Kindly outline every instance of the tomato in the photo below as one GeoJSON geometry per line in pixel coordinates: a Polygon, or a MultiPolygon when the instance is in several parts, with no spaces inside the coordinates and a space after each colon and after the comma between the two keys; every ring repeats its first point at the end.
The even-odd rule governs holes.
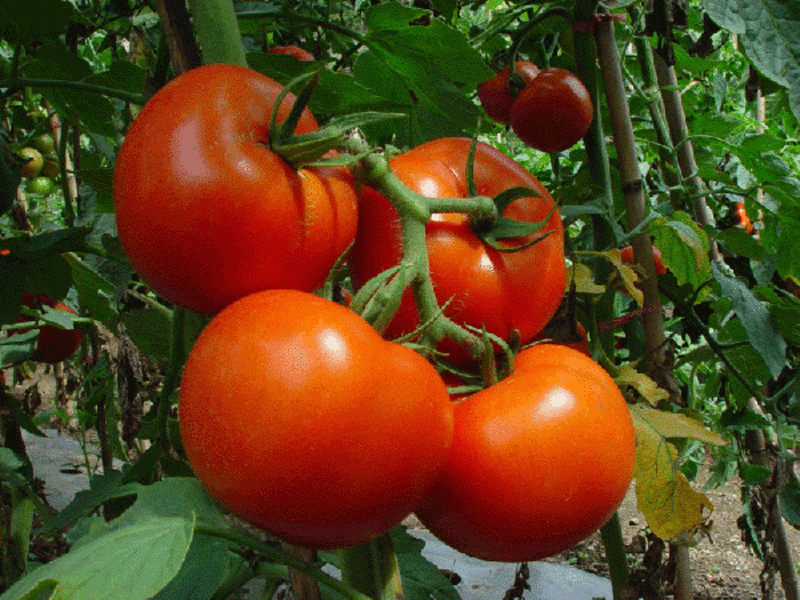
{"type": "Polygon", "coordinates": [[[38,175],[43,165],[43,156],[38,150],[32,147],[24,147],[19,153],[23,160],[25,161],[20,170],[20,175],[24,177],[34,177],[38,175]]]}
{"type": "Polygon", "coordinates": [[[40,174],[54,180],[60,176],[60,168],[58,158],[54,155],[45,155],[43,165],[40,174]]]}
{"type": "MultiPolygon", "coordinates": [[[[509,122],[509,114],[511,106],[520,91],[512,86],[509,81],[509,67],[507,66],[492,78],[479,84],[477,88],[478,97],[483,108],[487,115],[496,121],[505,124],[509,122]]],[[[533,80],[539,73],[539,68],[530,61],[516,61],[515,66],[515,73],[519,75],[525,85],[533,80]]]]}
{"type": "Polygon", "coordinates": [[[55,191],[56,186],[54,181],[48,177],[40,175],[29,179],[25,187],[26,192],[44,197],[48,196],[55,191]]]}
{"type": "Polygon", "coordinates": [[[754,227],[751,220],[747,214],[744,202],[736,202],[735,213],[736,211],[736,223],[738,227],[744,230],[747,234],[752,234],[754,230],[754,227]]]}
{"type": "MultiPolygon", "coordinates": [[[[474,176],[478,194],[492,196],[514,186],[528,186],[542,197],[518,198],[505,209],[504,216],[521,221],[543,221],[552,213],[543,230],[553,232],[543,240],[518,252],[501,252],[482,243],[470,225],[469,216],[462,214],[435,214],[427,225],[426,234],[432,282],[440,305],[450,300],[443,313],[458,323],[482,328],[507,340],[514,329],[519,330],[523,343],[530,341],[554,315],[562,298],[566,283],[562,225],[551,196],[536,178],[502,152],[479,142],[475,153],[474,176]]],[[[408,187],[429,197],[467,198],[466,163],[471,140],[459,138],[443,138],[426,143],[391,160],[392,169],[408,187]]],[[[398,214],[387,200],[370,188],[362,188],[358,231],[350,258],[352,279],[357,288],[379,273],[398,264],[402,254],[398,214]]],[[[387,337],[397,337],[414,331],[420,323],[411,293],[407,291],[399,309],[386,331],[387,337]]],[[[449,360],[464,362],[465,351],[449,340],[442,340],[437,349],[450,353],[449,360]]],[[[502,245],[517,246],[528,237],[501,241],[502,245]]]]}
{"type": "MultiPolygon", "coordinates": [[[[78,349],[83,337],[83,332],[73,329],[63,329],[50,325],[45,325],[40,328],[36,349],[29,360],[39,362],[53,364],[66,360],[78,349]]],[[[24,291],[22,305],[28,308],[37,308],[45,306],[75,314],[77,312],[73,308],[62,302],[58,302],[44,295],[33,296],[24,291]]],[[[20,315],[17,322],[22,323],[33,320],[26,315],[20,315]]],[[[15,330],[20,333],[27,330],[15,330]]]]}
{"type": "Polygon", "coordinates": [[[313,549],[344,547],[374,538],[393,527],[421,501],[448,454],[453,432],[452,406],[444,383],[432,365],[411,349],[382,339],[363,319],[345,307],[313,295],[295,290],[269,290],[246,296],[220,312],[204,330],[191,351],[184,370],[179,401],[179,420],[184,448],[195,474],[213,497],[239,517],[288,542],[313,549]]]}
{"type": "Polygon", "coordinates": [[[550,336],[553,342],[546,342],[551,343],[559,344],[578,351],[591,358],[589,343],[586,329],[582,323],[576,321],[574,327],[574,333],[569,331],[559,331],[561,335],[557,336],[554,332],[549,335],[545,335],[545,332],[550,333],[547,329],[535,336],[534,341],[543,340],[550,336]]]}
{"type": "Polygon", "coordinates": [[[565,550],[591,534],[613,515],[629,488],[632,478],[635,450],[635,438],[630,414],[624,399],[611,377],[594,361],[577,351],[556,344],[541,344],[521,351],[515,362],[516,371],[507,378],[455,405],[455,434],[449,459],[428,496],[415,512],[423,524],[442,541],[460,552],[485,560],[516,562],[537,560],[565,550]]]}
{"type": "MultiPolygon", "coordinates": [[[[653,246],[653,255],[656,275],[662,275],[666,273],[667,269],[663,262],[662,254],[659,248],[653,246]]],[[[621,260],[626,263],[630,264],[634,264],[634,255],[632,246],[628,246],[620,249],[621,260]]]]}
{"type": "Polygon", "coordinates": [[[524,143],[538,150],[550,153],[563,151],[573,146],[582,138],[590,126],[593,115],[593,107],[589,93],[578,77],[563,68],[549,68],[541,71],[520,93],[511,106],[509,120],[512,130],[524,143]]]}
{"type": "Polygon", "coordinates": [[[43,155],[46,155],[53,152],[55,145],[54,139],[52,135],[48,133],[43,133],[36,137],[33,142],[33,146],[43,155]]]}
{"type": "Polygon", "coordinates": [[[300,47],[289,45],[291,46],[277,46],[268,50],[269,53],[289,55],[293,56],[298,60],[302,62],[307,62],[314,61],[315,57],[311,53],[300,47]]]}
{"type": "MultiPolygon", "coordinates": [[[[290,288],[311,291],[321,286],[333,264],[352,242],[357,222],[357,201],[351,176],[344,167],[306,168],[297,171],[269,149],[269,124],[273,105],[282,88],[277,82],[245,67],[217,64],[193,69],[167,84],[144,107],[129,130],[117,157],[113,186],[118,235],[129,260],[144,281],[167,300],[199,313],[213,314],[243,295],[269,288],[290,288]]],[[[310,112],[304,111],[296,132],[311,132],[318,126],[310,112]]],[[[280,105],[279,116],[282,121],[290,110],[293,97],[280,105]]]]}

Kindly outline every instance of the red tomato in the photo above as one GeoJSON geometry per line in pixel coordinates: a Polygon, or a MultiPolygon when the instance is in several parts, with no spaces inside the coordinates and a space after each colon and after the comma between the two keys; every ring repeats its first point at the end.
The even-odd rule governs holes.
{"type": "Polygon", "coordinates": [[[364,542],[392,528],[421,501],[449,452],[453,430],[452,404],[441,377],[425,359],[411,349],[382,339],[369,324],[347,308],[308,293],[291,290],[268,290],[242,298],[219,313],[201,334],[187,360],[180,389],[179,418],[184,448],[196,475],[214,498],[241,518],[293,544],[311,548],[337,548],[364,542]]]}
{"type": "Polygon", "coordinates": [[[604,524],[617,509],[631,484],[635,451],[635,440],[630,412],[614,381],[599,365],[581,353],[559,345],[541,344],[522,351],[517,357],[515,374],[455,405],[455,435],[450,457],[428,496],[415,512],[424,525],[437,537],[456,550],[481,559],[514,562],[538,560],[571,547],[604,524]]]}
{"type": "MultiPolygon", "coordinates": [[[[553,232],[543,240],[521,251],[501,252],[482,243],[471,227],[468,216],[461,214],[434,214],[426,229],[431,276],[440,305],[451,299],[444,314],[458,323],[481,327],[507,340],[514,329],[518,329],[523,343],[530,341],[556,313],[565,289],[566,273],[563,249],[563,231],[559,214],[555,210],[543,230],[553,232]]],[[[429,197],[467,198],[466,162],[471,140],[459,138],[443,138],[426,143],[391,160],[392,169],[403,182],[412,189],[429,197]]],[[[398,264],[401,257],[401,242],[398,215],[390,203],[371,188],[362,188],[358,233],[350,257],[351,275],[357,288],[379,273],[398,264]]],[[[521,221],[543,221],[554,210],[554,203],[547,191],[535,177],[503,153],[480,142],[475,153],[474,176],[478,194],[492,196],[514,186],[527,186],[542,196],[517,199],[506,208],[503,216],[521,221]]],[[[407,291],[396,315],[386,331],[387,337],[396,337],[415,331],[419,321],[411,293],[407,291]]],[[[437,348],[450,353],[449,360],[464,360],[466,352],[449,340],[443,340],[437,348]]],[[[502,245],[516,246],[529,238],[503,240],[502,245]]]]}
{"type": "Polygon", "coordinates": [[[737,226],[744,230],[746,233],[750,234],[754,232],[754,227],[751,220],[747,214],[744,202],[736,202],[736,216],[737,226]]]}
{"type": "Polygon", "coordinates": [[[315,56],[301,47],[289,45],[290,46],[277,46],[268,50],[269,53],[289,55],[293,56],[301,62],[306,62],[315,61],[315,56]]]}
{"type": "MultiPolygon", "coordinates": [[[[40,328],[36,349],[29,360],[39,362],[53,364],[66,360],[79,348],[84,333],[73,329],[63,329],[50,325],[45,325],[40,328]]],[[[57,302],[46,296],[41,295],[33,296],[24,291],[22,302],[23,306],[34,309],[45,306],[75,314],[75,310],[62,302],[57,302]]],[[[33,320],[26,315],[20,315],[17,322],[22,323],[33,320]]],[[[27,330],[16,330],[20,333],[27,330]]]]}
{"type": "Polygon", "coordinates": [[[526,144],[538,150],[550,153],[563,151],[573,146],[582,138],[590,126],[593,115],[593,107],[589,93],[578,77],[563,68],[549,68],[541,71],[519,94],[510,109],[510,125],[515,134],[526,144]]]}
{"type": "MultiPolygon", "coordinates": [[[[666,273],[667,269],[663,263],[662,255],[661,251],[657,247],[653,246],[653,255],[656,275],[662,275],[666,273]]],[[[628,246],[620,249],[621,260],[626,263],[630,264],[634,264],[634,255],[632,246],[628,246]]]]}
{"type": "MultiPolygon", "coordinates": [[[[511,106],[520,90],[513,87],[509,81],[509,67],[507,66],[492,78],[479,84],[477,88],[478,97],[483,108],[489,117],[500,123],[507,124],[510,118],[509,114],[511,106]]],[[[515,66],[515,71],[526,84],[533,80],[539,73],[539,68],[530,61],[516,61],[515,66]]]]}
{"type": "MultiPolygon", "coordinates": [[[[278,83],[254,71],[239,66],[214,64],[188,71],[165,86],[145,106],[129,130],[120,151],[114,173],[114,200],[119,238],[132,265],[146,283],[171,302],[200,313],[213,314],[243,295],[269,288],[318,289],[334,263],[353,240],[357,219],[357,202],[351,176],[345,168],[305,168],[297,171],[269,149],[269,122],[275,100],[282,89],[278,83]]],[[[317,129],[313,116],[306,110],[301,118],[296,132],[303,133],[317,129]]],[[[293,100],[289,99],[279,108],[280,121],[287,116],[293,100]]]]}

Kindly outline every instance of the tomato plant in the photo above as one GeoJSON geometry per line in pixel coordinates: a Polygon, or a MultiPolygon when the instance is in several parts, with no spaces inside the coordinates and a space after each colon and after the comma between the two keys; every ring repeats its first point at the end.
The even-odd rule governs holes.
{"type": "Polygon", "coordinates": [[[288,46],[277,46],[269,49],[268,53],[281,54],[293,56],[301,62],[307,62],[314,61],[315,57],[311,53],[304,49],[297,46],[290,45],[288,46]]]}
{"type": "Polygon", "coordinates": [[[520,93],[510,108],[509,122],[514,133],[526,144],[535,149],[549,153],[562,151],[571,147],[581,139],[588,129],[593,117],[593,108],[591,98],[586,88],[577,76],[564,69],[556,67],[542,70],[520,93]]]}
{"type": "Polygon", "coordinates": [[[20,150],[19,154],[25,161],[20,170],[20,174],[24,177],[34,177],[38,175],[43,165],[44,160],[42,155],[36,148],[30,147],[25,147],[20,150]]]}
{"type": "Polygon", "coordinates": [[[204,486],[224,506],[251,523],[289,542],[312,548],[332,548],[352,545],[376,537],[398,523],[420,502],[449,452],[453,429],[452,407],[444,382],[432,366],[415,351],[382,339],[363,319],[345,307],[307,293],[291,290],[269,290],[244,297],[219,313],[199,337],[186,363],[180,392],[179,411],[182,439],[191,465],[204,486]]]}
{"type": "Polygon", "coordinates": [[[529,61],[516,61],[515,66],[515,74],[519,76],[522,86],[516,87],[509,79],[509,67],[507,66],[492,78],[479,84],[477,88],[478,97],[483,108],[487,115],[496,121],[505,124],[509,122],[511,106],[521,89],[538,75],[539,71],[538,67],[529,61]]]}
{"type": "MultiPolygon", "coordinates": [[[[83,337],[83,332],[73,329],[63,329],[50,325],[42,325],[40,329],[36,349],[29,359],[38,362],[53,364],[66,360],[78,349],[83,337]]],[[[73,308],[62,302],[58,302],[44,295],[33,295],[23,292],[22,305],[28,308],[38,309],[44,306],[76,314],[73,308]]],[[[23,323],[33,320],[26,315],[20,315],[18,322],[23,323]]],[[[26,330],[16,330],[21,332],[26,330]]]]}
{"type": "Polygon", "coordinates": [[[538,560],[571,547],[604,524],[620,504],[632,481],[635,441],[631,417],[624,399],[613,380],[599,365],[580,352],[556,344],[540,344],[521,351],[515,362],[515,373],[455,405],[455,434],[449,459],[428,496],[415,512],[425,526],[436,536],[456,550],[481,559],[511,562],[538,560]]]}
{"type": "MultiPolygon", "coordinates": [[[[556,312],[564,292],[566,276],[563,248],[563,228],[552,198],[536,178],[502,152],[479,142],[475,152],[474,177],[478,195],[494,196],[514,186],[526,186],[539,195],[517,199],[506,207],[503,216],[520,221],[546,221],[544,231],[552,232],[541,241],[516,252],[502,252],[482,242],[473,229],[469,217],[459,213],[435,214],[425,229],[432,281],[440,306],[450,300],[443,313],[456,322],[485,329],[507,340],[515,328],[526,343],[539,332],[556,312]]],[[[393,158],[391,164],[395,173],[410,188],[429,197],[468,197],[466,166],[471,140],[459,138],[441,138],[427,143],[393,158]]],[[[353,283],[358,287],[377,274],[398,264],[401,256],[401,239],[396,211],[389,202],[372,189],[364,188],[361,193],[359,228],[350,258],[353,283]]],[[[411,293],[407,291],[399,309],[386,332],[389,338],[407,334],[418,328],[418,317],[411,293]]],[[[449,353],[452,360],[465,353],[449,340],[443,340],[438,348],[449,353]]],[[[528,237],[499,241],[503,247],[515,247],[526,241],[528,237]]]]}
{"type": "MultiPolygon", "coordinates": [[[[662,275],[666,273],[667,269],[663,262],[661,250],[655,246],[653,246],[653,255],[656,275],[662,275]]],[[[634,262],[633,246],[626,246],[620,250],[621,261],[632,265],[634,262]]]]}
{"type": "MultiPolygon", "coordinates": [[[[269,149],[269,124],[273,106],[283,88],[275,81],[244,67],[216,64],[191,70],[166,85],[144,107],[129,130],[119,152],[114,173],[114,202],[119,238],[132,265],[146,283],[169,301],[200,313],[213,314],[240,297],[266,288],[290,288],[311,291],[322,285],[331,267],[354,239],[357,217],[357,203],[351,176],[346,169],[337,167],[308,167],[298,171],[269,149]]],[[[308,133],[318,127],[310,112],[303,111],[296,132],[308,133]]],[[[293,100],[289,97],[278,109],[279,121],[287,116],[293,100]]]]}

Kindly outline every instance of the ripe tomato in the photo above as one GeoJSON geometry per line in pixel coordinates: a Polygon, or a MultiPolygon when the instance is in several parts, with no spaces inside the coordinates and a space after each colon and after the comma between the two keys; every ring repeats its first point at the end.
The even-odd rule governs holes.
{"type": "MultiPolygon", "coordinates": [[[[114,199],[119,239],[132,265],[146,283],[171,302],[200,313],[213,314],[243,295],[269,288],[289,288],[313,291],[323,283],[331,267],[353,240],[357,219],[357,201],[351,176],[346,169],[337,167],[294,169],[269,149],[269,124],[273,105],[282,88],[277,82],[245,67],[217,64],[191,70],[166,85],[144,107],[129,130],[118,156],[114,174],[114,199]]],[[[317,129],[313,115],[305,110],[296,129],[299,134],[317,129]]],[[[287,99],[279,108],[280,121],[288,115],[293,99],[287,99]]]]}
{"type": "Polygon", "coordinates": [[[269,290],[246,296],[220,312],[201,334],[190,354],[184,370],[179,403],[179,419],[185,452],[198,478],[216,500],[243,519],[291,543],[310,548],[336,548],[360,543],[384,533],[412,511],[424,496],[448,454],[453,432],[452,406],[444,383],[432,365],[411,349],[382,339],[363,319],[345,307],[307,293],[291,290],[269,290]]]}
{"type": "MultiPolygon", "coordinates": [[[[82,332],[74,329],[68,330],[49,325],[45,325],[40,328],[36,349],[29,360],[45,363],[54,364],[68,359],[79,347],[83,336],[82,332]]],[[[24,291],[22,302],[23,306],[34,309],[45,306],[75,314],[77,312],[73,308],[62,302],[57,302],[46,296],[41,295],[33,296],[24,291]]],[[[17,322],[22,323],[33,320],[26,315],[20,315],[17,322]]],[[[15,330],[21,332],[26,330],[15,330]]]]}
{"type": "MultiPolygon", "coordinates": [[[[489,117],[500,123],[507,124],[510,118],[509,114],[511,106],[520,90],[514,88],[509,81],[509,67],[507,66],[492,78],[479,84],[477,88],[478,97],[483,108],[489,117]]],[[[539,73],[539,68],[530,61],[516,61],[515,66],[515,73],[519,75],[525,84],[533,80],[539,73]]]]}
{"type": "MultiPolygon", "coordinates": [[[[427,225],[426,233],[431,276],[440,306],[450,299],[444,314],[458,323],[480,327],[507,340],[514,329],[519,330],[523,343],[530,341],[555,314],[565,290],[566,272],[563,249],[563,231],[559,214],[555,210],[543,230],[553,232],[543,240],[518,252],[501,252],[482,243],[471,227],[469,217],[463,214],[435,214],[427,225]]],[[[430,197],[467,198],[466,163],[471,140],[459,138],[443,138],[426,143],[391,160],[392,169],[409,188],[430,197]]],[[[352,279],[357,288],[379,273],[398,264],[402,254],[398,214],[388,201],[370,188],[362,188],[358,231],[350,259],[352,279]]],[[[475,153],[474,176],[478,194],[492,196],[514,186],[527,186],[542,196],[517,199],[505,209],[504,216],[521,221],[543,221],[554,210],[554,201],[538,180],[506,155],[480,142],[475,153]]],[[[399,309],[386,331],[387,337],[397,337],[414,331],[420,323],[411,293],[407,291],[399,309]]],[[[467,353],[450,340],[443,340],[437,348],[450,354],[450,360],[463,361],[467,353]]],[[[520,245],[527,237],[501,241],[506,246],[520,245]]]]}
{"type": "Polygon", "coordinates": [[[315,57],[311,53],[300,47],[289,45],[291,46],[277,46],[268,50],[269,53],[289,55],[293,56],[298,60],[302,62],[307,62],[314,61],[315,57]]]}
{"type": "Polygon", "coordinates": [[[754,230],[754,227],[751,220],[747,214],[744,202],[736,202],[735,213],[736,211],[736,223],[738,227],[744,230],[747,234],[752,234],[754,230]]]}
{"type": "Polygon", "coordinates": [[[541,71],[519,94],[511,107],[509,119],[512,130],[524,143],[538,150],[550,153],[563,151],[573,146],[583,137],[592,121],[593,109],[590,95],[580,79],[565,69],[557,68],[549,68],[541,71]]]}
{"type": "MultiPolygon", "coordinates": [[[[653,255],[656,275],[662,275],[666,273],[667,269],[663,262],[662,254],[659,248],[653,246],[653,255]]],[[[620,249],[621,260],[626,263],[633,264],[634,260],[633,249],[631,245],[620,249]]]]}
{"type": "Polygon", "coordinates": [[[38,175],[43,165],[44,159],[41,153],[36,148],[30,147],[25,147],[20,150],[19,155],[26,161],[22,166],[20,170],[20,175],[24,177],[34,177],[38,175]]]}
{"type": "Polygon", "coordinates": [[[537,560],[569,548],[604,524],[618,507],[630,486],[634,464],[635,442],[631,416],[619,389],[602,367],[578,351],[554,344],[541,344],[522,351],[516,359],[515,374],[455,405],[455,435],[450,457],[428,496],[415,512],[424,525],[442,541],[459,551],[481,559],[514,562],[537,560]]]}

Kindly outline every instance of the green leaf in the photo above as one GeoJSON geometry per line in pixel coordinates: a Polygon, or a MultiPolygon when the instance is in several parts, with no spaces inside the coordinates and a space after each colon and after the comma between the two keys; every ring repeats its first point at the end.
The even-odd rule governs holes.
{"type": "Polygon", "coordinates": [[[122,313],[121,318],[127,333],[139,350],[166,364],[169,360],[171,317],[169,311],[151,308],[137,308],[122,313]]]}
{"type": "Polygon", "coordinates": [[[796,527],[800,525],[800,483],[796,480],[790,480],[781,490],[779,495],[781,511],[784,518],[788,522],[796,527]]]}
{"type": "Polygon", "coordinates": [[[81,304],[93,318],[101,322],[108,327],[112,328],[117,319],[116,298],[117,288],[87,263],[73,253],[69,253],[64,256],[70,268],[71,278],[74,285],[78,292],[78,297],[81,304]]]}
{"type": "Polygon", "coordinates": [[[226,551],[226,543],[202,536],[195,536],[193,540],[188,553],[176,577],[152,599],[155,600],[209,600],[223,582],[229,570],[233,565],[234,556],[226,551]]]}
{"type": "Polygon", "coordinates": [[[53,589],[52,600],[146,600],[152,597],[176,576],[183,563],[192,541],[194,520],[177,517],[154,517],[147,520],[114,530],[72,550],[59,558],[40,567],[19,581],[1,596],[0,600],[36,599],[40,590],[53,589]]]}
{"type": "Polygon", "coordinates": [[[755,485],[761,482],[770,476],[772,473],[771,469],[761,465],[746,463],[741,463],[739,467],[739,474],[742,480],[745,485],[755,485]]]}
{"type": "Polygon", "coordinates": [[[0,367],[4,367],[16,364],[28,359],[36,349],[39,331],[36,329],[9,336],[0,340],[0,367]]]}
{"type": "Polygon", "coordinates": [[[400,568],[403,590],[406,598],[410,600],[460,600],[460,596],[451,582],[442,574],[440,570],[420,554],[426,543],[408,534],[404,527],[398,526],[391,530],[390,534],[400,568]]]}
{"type": "Polygon", "coordinates": [[[9,212],[16,198],[16,192],[21,182],[21,176],[19,170],[19,165],[15,157],[8,147],[5,137],[4,132],[0,132],[0,217],[9,212]]]}
{"type": "Polygon", "coordinates": [[[685,213],[676,211],[669,219],[664,217],[654,219],[650,225],[650,231],[654,239],[654,244],[662,251],[662,259],[666,267],[675,277],[679,286],[689,284],[693,289],[697,289],[710,278],[710,270],[707,256],[710,246],[706,233],[685,213]]]}
{"type": "Polygon", "coordinates": [[[773,378],[777,378],[786,364],[786,343],[779,333],[769,314],[767,307],[755,297],[753,293],[741,279],[735,277],[714,261],[711,266],[711,271],[715,280],[719,283],[722,296],[731,300],[733,304],[733,308],[746,332],[748,339],[755,350],[759,353],[773,378]]]}
{"type": "Polygon", "coordinates": [[[757,70],[775,82],[789,89],[789,98],[792,110],[796,118],[800,121],[800,18],[800,0],[703,0],[703,7],[708,15],[720,26],[738,35],[745,53],[757,70]]]}
{"type": "Polygon", "coordinates": [[[134,93],[141,93],[145,80],[146,72],[140,67],[127,60],[118,60],[113,62],[106,71],[92,75],[85,82],[134,93]]]}
{"type": "Polygon", "coordinates": [[[40,41],[64,32],[74,13],[73,7],[67,2],[63,0],[0,0],[0,37],[6,40],[10,44],[29,44],[36,41],[40,41]]]}

